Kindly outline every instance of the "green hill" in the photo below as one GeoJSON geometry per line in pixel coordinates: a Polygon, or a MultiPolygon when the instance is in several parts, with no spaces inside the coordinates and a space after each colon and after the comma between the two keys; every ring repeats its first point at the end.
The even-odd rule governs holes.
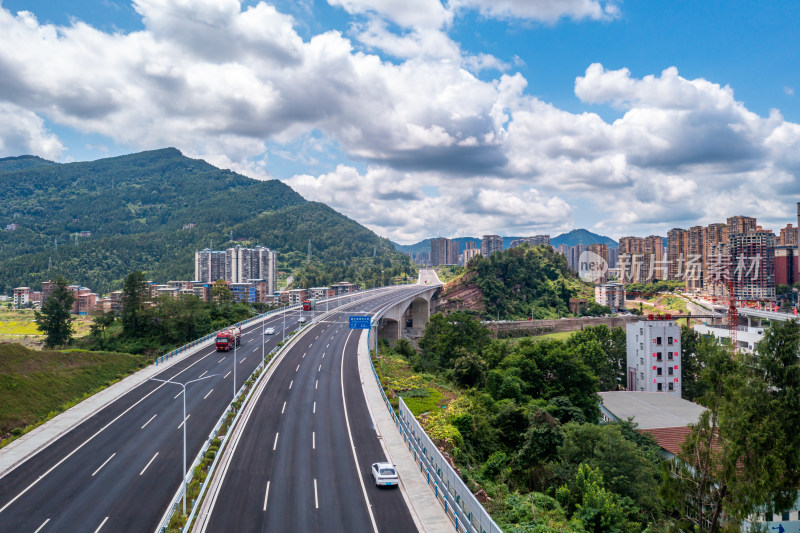
{"type": "Polygon", "coordinates": [[[190,279],[194,276],[194,251],[212,245],[217,250],[237,244],[260,244],[279,251],[279,268],[294,270],[299,279],[326,283],[338,280],[334,275],[374,282],[382,268],[394,274],[411,269],[407,260],[392,250],[391,243],[321,203],[309,202],[279,180],[259,181],[211,165],[204,161],[187,158],[174,147],[88,162],[57,164],[29,156],[0,159],[0,226],[15,222],[20,229],[0,232],[0,292],[7,292],[14,286],[34,286],[59,274],[102,293],[117,289],[128,272],[141,268],[153,280],[190,279]],[[309,239],[311,243],[312,263],[305,265],[309,239]],[[91,232],[89,237],[79,237],[80,232],[91,232]]]}
{"type": "Polygon", "coordinates": [[[590,296],[592,292],[589,286],[584,283],[569,269],[565,258],[548,246],[523,246],[492,254],[489,259],[479,256],[472,260],[464,275],[446,286],[440,297],[442,304],[438,308],[447,310],[466,309],[472,310],[489,319],[521,319],[532,318],[543,319],[569,315],[569,298],[590,296]]]}

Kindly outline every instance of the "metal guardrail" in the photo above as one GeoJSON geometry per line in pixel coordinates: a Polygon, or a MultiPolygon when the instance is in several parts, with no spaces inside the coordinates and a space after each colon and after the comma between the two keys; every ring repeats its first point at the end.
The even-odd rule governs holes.
{"type": "MultiPolygon", "coordinates": [[[[220,417],[189,468],[187,473],[186,486],[193,480],[195,468],[199,465],[212,442],[217,437],[217,433],[232,409],[226,409],[220,417]]],[[[229,427],[229,433],[224,437],[207,474],[206,480],[210,479],[225,446],[228,441],[227,437],[237,422],[245,404],[253,393],[258,383],[252,384],[247,396],[243,399],[241,407],[237,412],[229,427]]],[[[179,507],[183,496],[184,483],[182,482],[155,531],[163,533],[167,531],[170,520],[179,507]]],[[[248,379],[259,370],[268,368],[275,359],[273,356],[287,344],[271,349],[266,359],[256,367],[248,379]]],[[[262,314],[232,325],[242,327],[258,320],[266,319],[272,314],[279,314],[282,310],[262,314]]],[[[191,347],[196,346],[209,338],[214,337],[217,333],[213,333],[173,351],[172,356],[191,347]]],[[[192,509],[183,531],[188,531],[199,505],[192,505],[192,509]]],[[[207,487],[208,483],[203,483],[195,504],[201,501],[207,487]]],[[[245,386],[244,384],[237,391],[235,396],[238,400],[245,386]]],[[[170,354],[163,356],[168,358],[170,354]]],[[[235,399],[231,404],[235,403],[235,399]]]]}
{"type": "MultiPolygon", "coordinates": [[[[370,356],[370,365],[386,406],[398,430],[402,436],[420,469],[421,473],[425,474],[429,485],[433,484],[434,497],[442,504],[446,514],[453,519],[456,532],[475,533],[503,533],[501,530],[455,471],[449,464],[408,408],[402,398],[398,397],[400,414],[396,414],[381,384],[380,379],[370,356]]],[[[381,315],[385,308],[373,315],[373,320],[381,315]]]]}

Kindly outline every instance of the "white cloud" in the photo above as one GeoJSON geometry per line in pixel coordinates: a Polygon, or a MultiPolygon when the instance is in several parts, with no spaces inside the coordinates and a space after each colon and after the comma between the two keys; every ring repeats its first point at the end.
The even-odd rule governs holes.
{"type": "Polygon", "coordinates": [[[479,10],[484,16],[502,19],[523,19],[553,23],[562,18],[568,18],[578,20],[584,19],[599,20],[611,20],[620,16],[618,2],[591,0],[452,0],[451,5],[456,9],[470,8],[479,10]]]}
{"type": "Polygon", "coordinates": [[[36,155],[49,160],[57,160],[61,158],[64,148],[57,137],[46,130],[43,120],[32,112],[10,103],[0,101],[0,157],[16,156],[25,154],[36,155]]]}
{"type": "MultiPolygon", "coordinates": [[[[188,155],[259,178],[270,178],[269,158],[275,155],[311,165],[340,153],[369,165],[364,174],[347,165],[315,177],[309,172],[286,180],[306,197],[323,201],[383,234],[407,243],[433,234],[476,235],[489,232],[526,234],[570,228],[578,202],[604,217],[596,225],[629,234],[635,226],[649,229],[717,218],[722,208],[759,217],[782,211],[762,197],[796,194],[800,157],[800,126],[786,121],[777,110],[762,118],[735,99],[733,89],[702,79],[683,79],[675,67],[637,79],[627,69],[609,70],[597,63],[576,79],[574,92],[585,105],[608,104],[618,108],[621,117],[610,123],[594,112],[571,113],[527,94],[527,80],[517,72],[481,80],[476,72],[510,67],[490,55],[466,56],[445,31],[451,19],[438,0],[414,4],[429,16],[425,25],[390,1],[342,0],[339,5],[353,13],[366,14],[353,29],[357,43],[332,30],[304,40],[295,32],[295,21],[264,2],[243,10],[237,0],[174,1],[136,0],[135,9],[143,16],[145,30],[128,34],[106,33],[79,22],[65,28],[39,22],[29,13],[12,14],[0,7],[0,112],[11,118],[0,123],[0,147],[9,155],[33,152],[57,160],[64,149],[40,118],[81,131],[103,135],[123,145],[144,149],[175,146],[188,155]],[[435,198],[421,194],[426,184],[442,192],[435,198]],[[390,63],[372,49],[399,60],[390,63]]],[[[484,2],[448,3],[448,9],[484,9],[487,15],[550,21],[561,17],[603,19],[615,16],[616,4],[592,1],[484,2]]]]}

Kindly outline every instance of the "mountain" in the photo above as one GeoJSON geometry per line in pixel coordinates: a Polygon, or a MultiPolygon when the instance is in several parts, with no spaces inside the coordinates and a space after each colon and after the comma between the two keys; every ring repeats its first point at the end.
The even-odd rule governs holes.
{"type": "Polygon", "coordinates": [[[551,239],[551,245],[556,248],[562,244],[569,246],[574,246],[580,244],[586,245],[595,244],[605,244],[610,247],[618,248],[619,244],[611,238],[593,233],[584,229],[576,229],[551,239]]]}
{"type": "Polygon", "coordinates": [[[219,250],[237,244],[267,246],[279,252],[279,268],[295,270],[297,279],[325,283],[359,276],[380,277],[382,268],[393,274],[410,269],[407,259],[394,252],[389,242],[325,205],[308,201],[279,180],[258,181],[183,155],[176,149],[170,148],[87,162],[57,164],[30,156],[0,159],[0,228],[14,221],[20,229],[0,232],[0,294],[16,286],[34,286],[59,274],[102,293],[120,288],[126,274],[140,268],[153,280],[190,279],[194,276],[194,251],[211,245],[219,250]],[[312,261],[305,265],[310,240],[312,261]]]}

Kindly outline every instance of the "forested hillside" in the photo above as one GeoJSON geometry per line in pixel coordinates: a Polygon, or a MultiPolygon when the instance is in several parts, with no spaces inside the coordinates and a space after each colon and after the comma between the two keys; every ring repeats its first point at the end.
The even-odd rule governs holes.
{"type": "Polygon", "coordinates": [[[483,314],[488,318],[512,319],[537,318],[543,319],[569,315],[569,298],[590,296],[591,290],[568,268],[565,258],[548,246],[523,246],[492,254],[489,258],[478,256],[470,261],[465,275],[448,285],[440,298],[444,303],[439,309],[469,309],[483,314]]]}
{"type": "Polygon", "coordinates": [[[383,268],[388,276],[411,270],[410,263],[391,248],[390,242],[321,203],[311,203],[278,180],[260,181],[214,167],[204,161],[187,158],[176,149],[170,148],[88,162],[59,164],[28,156],[0,159],[0,227],[16,222],[18,230],[0,232],[0,294],[18,285],[38,286],[40,282],[59,274],[101,292],[120,288],[124,277],[133,270],[143,269],[152,280],[192,279],[194,251],[212,244],[216,250],[236,244],[266,246],[279,251],[279,267],[295,269],[301,278],[325,282],[336,281],[318,273],[330,266],[338,266],[337,274],[374,281],[374,272],[383,268]],[[313,262],[304,264],[310,239],[313,262]],[[90,232],[92,236],[80,237],[80,232],[90,232]],[[361,261],[352,258],[371,258],[375,260],[361,261]]]}

